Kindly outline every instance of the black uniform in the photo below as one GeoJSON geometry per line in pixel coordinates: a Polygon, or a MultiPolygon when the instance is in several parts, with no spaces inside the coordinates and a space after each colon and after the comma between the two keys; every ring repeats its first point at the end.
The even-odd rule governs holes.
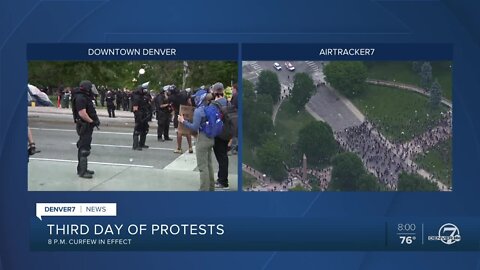
{"type": "Polygon", "coordinates": [[[169,106],[160,107],[163,105],[169,105],[169,102],[167,97],[166,97],[164,92],[162,92],[156,96],[154,100],[156,112],[156,117],[158,122],[157,137],[158,140],[161,140],[163,135],[164,140],[170,140],[169,135],[169,127],[171,116],[171,107],[169,106]]]}
{"type": "Polygon", "coordinates": [[[123,96],[123,100],[119,101],[116,102],[121,102],[122,104],[123,111],[129,111],[130,109],[130,104],[129,106],[130,102],[131,94],[124,92],[123,96]]]}
{"type": "Polygon", "coordinates": [[[155,110],[154,105],[152,101],[152,97],[150,93],[148,91],[147,94],[144,95],[144,98],[148,105],[148,112],[149,118],[148,120],[149,122],[152,121],[153,117],[153,113],[155,110]]]}
{"type": "Polygon", "coordinates": [[[106,99],[106,92],[107,90],[103,88],[102,88],[99,90],[100,94],[100,98],[101,106],[104,107],[106,99]]]}
{"type": "Polygon", "coordinates": [[[107,93],[106,98],[107,108],[109,116],[115,118],[115,105],[114,100],[115,102],[115,96],[114,94],[110,92],[111,93],[107,93]]]}
{"type": "Polygon", "coordinates": [[[91,82],[87,81],[82,81],[80,88],[74,89],[72,100],[72,110],[77,133],[79,137],[77,144],[78,154],[77,174],[84,178],[92,178],[93,171],[87,170],[88,162],[87,157],[90,155],[92,136],[94,126],[98,126],[100,124],[93,102],[93,95],[91,92],[91,82]],[[86,123],[79,115],[79,111],[83,110],[85,109],[90,118],[95,122],[92,123],[86,123]]]}
{"type": "Polygon", "coordinates": [[[121,102],[120,102],[123,98],[124,94],[121,90],[117,90],[116,95],[117,105],[116,103],[117,107],[116,105],[117,108],[115,109],[120,110],[121,108],[121,102]]]}
{"type": "Polygon", "coordinates": [[[135,126],[133,136],[133,150],[142,150],[142,148],[149,148],[145,144],[147,134],[149,130],[149,126],[148,122],[150,118],[150,105],[147,101],[147,99],[145,96],[147,90],[140,87],[133,93],[132,98],[132,107],[138,107],[134,113],[135,119],[135,126]]]}

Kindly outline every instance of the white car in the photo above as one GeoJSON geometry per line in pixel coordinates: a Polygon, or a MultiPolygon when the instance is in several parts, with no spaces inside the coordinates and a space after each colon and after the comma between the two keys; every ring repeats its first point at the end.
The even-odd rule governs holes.
{"type": "Polygon", "coordinates": [[[285,62],[285,67],[290,71],[295,71],[295,67],[289,62],[285,62]]]}
{"type": "Polygon", "coordinates": [[[280,64],[276,62],[273,64],[273,67],[278,71],[280,71],[282,68],[280,64]]]}

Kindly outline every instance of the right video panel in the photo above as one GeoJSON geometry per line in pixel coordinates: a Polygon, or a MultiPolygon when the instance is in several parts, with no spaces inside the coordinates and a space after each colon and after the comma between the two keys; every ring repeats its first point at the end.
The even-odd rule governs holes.
{"type": "Polygon", "coordinates": [[[243,190],[248,191],[452,191],[452,61],[297,61],[280,59],[276,61],[243,61],[243,190]]]}

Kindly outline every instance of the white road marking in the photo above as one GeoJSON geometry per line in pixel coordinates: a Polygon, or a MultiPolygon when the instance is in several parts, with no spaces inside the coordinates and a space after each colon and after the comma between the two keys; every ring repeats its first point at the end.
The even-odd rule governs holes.
{"type": "MultiPolygon", "coordinates": [[[[101,144],[93,144],[93,143],[90,145],[94,146],[107,147],[124,148],[132,148],[132,146],[120,145],[101,144]]],[[[172,151],[172,152],[176,149],[170,148],[164,148],[150,147],[148,149],[157,150],[161,150],[172,151]]],[[[72,145],[76,145],[76,143],[71,143],[72,145]]]]}
{"type": "Polygon", "coordinates": [[[319,67],[318,66],[315,62],[311,61],[305,61],[309,67],[310,66],[314,71],[318,72],[319,71],[319,67]]]}
{"type": "MultiPolygon", "coordinates": [[[[45,128],[38,128],[30,127],[31,130],[50,131],[69,132],[75,132],[76,134],[76,130],[64,129],[45,128]]],[[[103,134],[122,135],[128,135],[133,136],[133,132],[129,133],[123,132],[116,132],[102,131],[94,130],[94,134],[103,134]]],[[[147,134],[148,137],[155,137],[158,135],[154,134],[147,134]]],[[[169,136],[172,138],[176,138],[176,136],[174,135],[169,136]]]]}
{"type": "Polygon", "coordinates": [[[261,71],[264,69],[255,61],[249,64],[257,71],[261,71]]]}
{"type": "Polygon", "coordinates": [[[173,170],[190,171],[194,171],[197,166],[196,156],[195,151],[195,147],[193,147],[194,153],[188,153],[188,150],[182,154],[177,158],[166,166],[165,165],[164,170],[173,170]]]}
{"type": "MultiPolygon", "coordinates": [[[[150,168],[154,168],[153,166],[143,165],[130,164],[114,163],[101,162],[89,161],[89,164],[94,164],[105,165],[116,166],[131,167],[150,168]]],[[[39,158],[30,158],[30,160],[47,161],[61,162],[70,163],[76,163],[79,161],[75,160],[69,160],[59,159],[39,158]]]]}

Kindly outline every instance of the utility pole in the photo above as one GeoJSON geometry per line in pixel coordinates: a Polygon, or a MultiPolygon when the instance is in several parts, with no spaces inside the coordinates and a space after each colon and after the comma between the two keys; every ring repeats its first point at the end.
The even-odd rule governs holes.
{"type": "Polygon", "coordinates": [[[186,79],[188,76],[188,65],[187,61],[183,61],[183,75],[182,90],[184,90],[186,85],[186,79]]]}

